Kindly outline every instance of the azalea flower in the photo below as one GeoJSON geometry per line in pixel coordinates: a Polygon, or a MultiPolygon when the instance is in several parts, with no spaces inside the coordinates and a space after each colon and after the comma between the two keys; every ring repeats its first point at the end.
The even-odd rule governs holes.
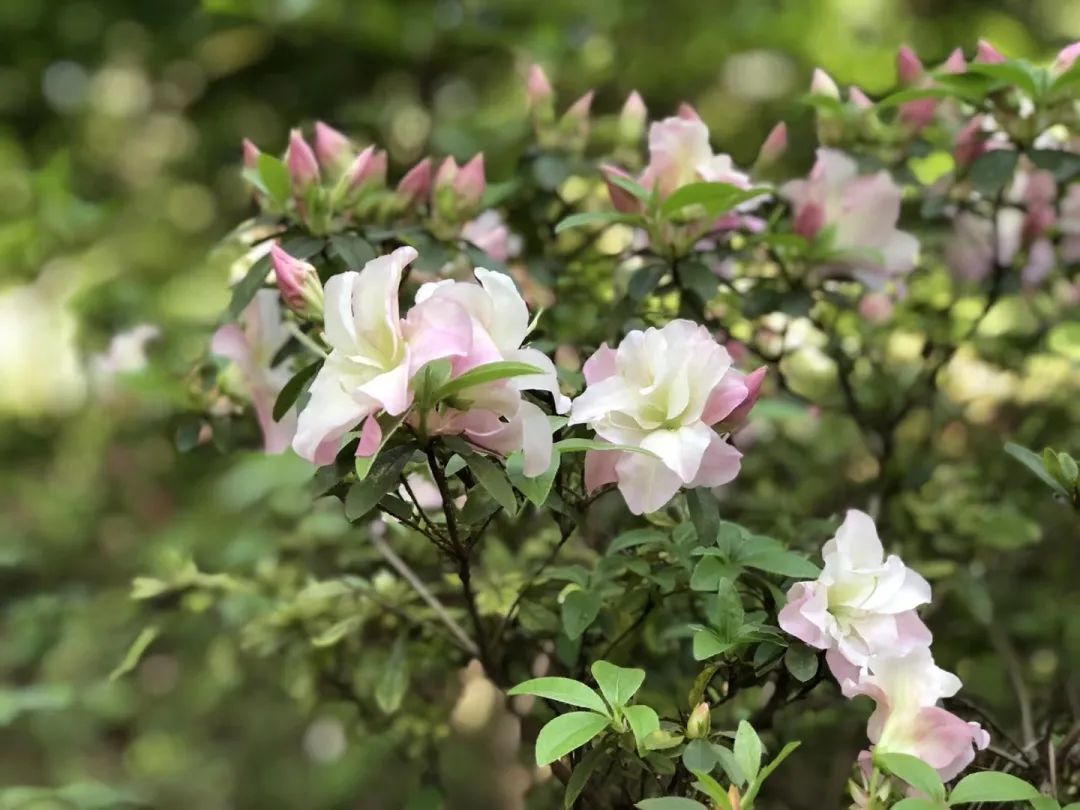
{"type": "Polygon", "coordinates": [[[900,213],[901,190],[885,170],[871,175],[859,175],[856,161],[839,151],[821,148],[808,179],[788,182],[781,189],[781,194],[793,205],[795,233],[812,240],[828,228],[832,230],[832,244],[839,254],[832,264],[847,270],[869,287],[880,288],[891,278],[909,273],[915,265],[920,247],[915,237],[896,228],[900,213]]]}
{"type": "Polygon", "coordinates": [[[886,557],[873,520],[860,510],[849,510],[842,525],[823,548],[824,566],[818,580],[796,583],[789,589],[787,605],[779,613],[779,624],[784,631],[814,647],[829,651],[828,662],[838,680],[852,667],[864,666],[872,656],[888,652],[905,653],[930,644],[931,634],[916,613],[915,608],[930,601],[932,591],[925,579],[908,567],[895,554],[886,557]]]}
{"type": "Polygon", "coordinates": [[[557,413],[566,413],[571,401],[560,392],[553,362],[539,350],[523,345],[531,327],[527,307],[509,276],[482,268],[475,269],[476,283],[447,280],[425,284],[417,292],[415,307],[409,312],[405,327],[410,344],[423,348],[426,358],[436,354],[437,348],[428,349],[429,344],[465,347],[463,351],[447,352],[442,356],[451,357],[451,380],[481,365],[504,361],[522,362],[538,369],[538,373],[494,381],[465,389],[455,399],[456,406],[423,415],[425,429],[432,435],[462,435],[480,448],[503,455],[522,449],[524,475],[537,476],[549,469],[553,459],[552,429],[545,412],[522,395],[525,390],[543,390],[552,395],[557,413]]]}
{"type": "Polygon", "coordinates": [[[869,696],[876,702],[876,708],[868,723],[867,734],[877,753],[901,753],[915,756],[935,768],[946,782],[955,777],[973,761],[976,750],[986,749],[990,741],[989,734],[977,723],[966,721],[938,705],[939,700],[954,696],[963,684],[955,675],[936,666],[928,647],[922,647],[903,654],[873,655],[855,677],[845,677],[841,683],[842,692],[849,698],[861,695],[869,696]]]}
{"type": "Polygon", "coordinates": [[[413,401],[410,381],[414,372],[429,361],[465,351],[467,337],[460,328],[445,332],[440,340],[410,346],[405,340],[397,296],[403,270],[418,254],[412,247],[403,247],[368,262],[360,272],[350,271],[330,277],[325,286],[325,339],[332,349],[311,385],[309,402],[300,414],[293,448],[300,456],[317,463],[328,463],[336,453],[343,436],[362,422],[361,455],[376,451],[380,435],[377,417],[382,411],[394,417],[405,413],[413,401]]]}
{"type": "Polygon", "coordinates": [[[569,424],[588,424],[602,440],[646,451],[590,451],[586,457],[585,486],[591,491],[606,483],[616,483],[631,511],[636,514],[652,512],[664,506],[681,487],[718,487],[736,478],[742,454],[722,438],[715,428],[738,423],[755,403],[765,369],[746,376],[735,370],[727,350],[716,342],[707,329],[681,318],[659,328],[632,331],[615,350],[603,344],[584,365],[587,388],[573,403],[569,424]]]}
{"type": "Polygon", "coordinates": [[[505,262],[519,254],[521,249],[521,238],[511,232],[499,211],[490,208],[464,225],[461,231],[461,237],[483,251],[495,261],[505,262]]]}
{"type": "Polygon", "coordinates": [[[275,356],[290,337],[282,324],[279,296],[272,290],[258,290],[252,301],[240,315],[239,324],[231,323],[220,327],[212,337],[211,352],[231,360],[239,372],[242,387],[252,403],[264,438],[265,453],[277,454],[287,449],[295,433],[297,421],[295,410],[291,410],[276,422],[272,416],[274,402],[291,375],[286,364],[271,365],[275,356]]]}

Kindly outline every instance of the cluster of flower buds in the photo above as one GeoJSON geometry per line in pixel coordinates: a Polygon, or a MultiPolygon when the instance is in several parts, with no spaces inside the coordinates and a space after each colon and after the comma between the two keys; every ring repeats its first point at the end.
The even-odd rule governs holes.
{"type": "Polygon", "coordinates": [[[530,113],[539,145],[544,149],[580,153],[585,149],[589,139],[591,110],[594,93],[590,90],[573,103],[561,116],[557,117],[555,107],[555,92],[546,74],[539,65],[532,65],[526,83],[526,92],[530,113]]]}
{"type": "Polygon", "coordinates": [[[965,721],[938,705],[941,699],[953,696],[962,687],[959,678],[937,667],[930,652],[932,636],[915,609],[931,601],[930,584],[895,555],[886,557],[874,523],[864,512],[850,510],[833,538],[823,546],[824,567],[817,580],[793,584],[779,616],[780,628],[809,645],[826,651],[826,661],[847,697],[869,696],[877,705],[867,727],[873,752],[915,755],[939,771],[943,779],[951,779],[970,764],[977,750],[989,746],[989,736],[978,724],[965,721]]]}

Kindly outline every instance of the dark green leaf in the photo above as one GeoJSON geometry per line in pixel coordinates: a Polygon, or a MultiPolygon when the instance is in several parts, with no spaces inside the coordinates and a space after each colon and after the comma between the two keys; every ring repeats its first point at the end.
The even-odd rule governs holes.
{"type": "Polygon", "coordinates": [[[464,457],[468,466],[479,482],[509,515],[515,514],[517,510],[517,500],[512,486],[503,469],[486,457],[475,453],[471,453],[464,457]]]}
{"type": "Polygon", "coordinates": [[[592,775],[605,758],[603,746],[597,746],[586,753],[575,768],[566,784],[563,802],[564,810],[569,810],[583,790],[592,775]]]}
{"type": "Polygon", "coordinates": [[[258,259],[240,281],[232,287],[229,309],[230,317],[234,319],[239,317],[253,299],[266,280],[271,266],[269,254],[258,259]]]}
{"type": "Polygon", "coordinates": [[[566,595],[562,604],[561,612],[564,631],[571,640],[577,640],[597,617],[601,606],[601,599],[599,594],[580,590],[573,590],[566,595]]]}
{"type": "Polygon", "coordinates": [[[787,669],[796,680],[804,683],[810,680],[817,672],[819,663],[817,653],[812,649],[804,645],[797,644],[790,647],[785,654],[784,662],[787,669]]]}
{"type": "Polygon", "coordinates": [[[278,422],[294,404],[306,384],[313,379],[324,363],[321,359],[304,367],[291,378],[280,391],[273,406],[273,419],[278,422]]]}
{"type": "Polygon", "coordinates": [[[976,190],[988,197],[992,197],[996,195],[1009,183],[1013,176],[1019,156],[1017,151],[1009,149],[996,149],[985,152],[976,159],[969,168],[968,177],[976,190]]]}
{"type": "Polygon", "coordinates": [[[348,520],[355,521],[363,517],[377,506],[382,497],[395,488],[401,473],[411,457],[413,450],[411,444],[388,449],[380,453],[367,477],[351,486],[345,500],[345,513],[348,520]]]}
{"type": "Polygon", "coordinates": [[[691,519],[697,533],[698,542],[704,544],[710,544],[714,543],[718,535],[720,523],[719,506],[717,499],[708,488],[698,488],[690,490],[685,494],[691,519]]]}
{"type": "Polygon", "coordinates": [[[1042,457],[1028,449],[1013,443],[1006,443],[1005,451],[1023,464],[1033,473],[1056,492],[1064,497],[1068,497],[1068,493],[1061,484],[1045,469],[1042,457]]]}
{"type": "Polygon", "coordinates": [[[645,545],[660,545],[666,543],[668,539],[667,535],[659,529],[651,528],[640,528],[624,532],[617,536],[608,547],[607,553],[611,554],[634,547],[645,545]]]}
{"type": "Polygon", "coordinates": [[[330,245],[332,250],[345,264],[349,270],[361,270],[367,262],[375,258],[377,254],[375,248],[363,238],[355,234],[348,233],[330,236],[330,245]]]}

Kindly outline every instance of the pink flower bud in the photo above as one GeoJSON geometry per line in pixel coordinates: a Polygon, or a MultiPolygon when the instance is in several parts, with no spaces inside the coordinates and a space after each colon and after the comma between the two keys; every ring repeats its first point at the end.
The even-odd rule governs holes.
{"type": "Polygon", "coordinates": [[[451,187],[460,170],[460,168],[455,159],[451,156],[447,156],[439,167],[434,177],[433,186],[437,193],[441,189],[451,187]]]}
{"type": "Polygon", "coordinates": [[[397,194],[408,204],[413,204],[427,197],[430,192],[432,181],[432,162],[429,157],[425,157],[405,174],[397,186],[397,194]]]}
{"type": "Polygon", "coordinates": [[[244,138],[242,142],[243,156],[243,163],[245,168],[252,169],[257,168],[258,159],[261,153],[257,146],[251,140],[244,138]]]}
{"type": "Polygon", "coordinates": [[[710,731],[711,725],[711,717],[709,704],[705,702],[700,702],[692,711],[686,725],[686,735],[689,740],[700,739],[707,737],[710,731]]]}
{"type": "Polygon", "coordinates": [[[453,187],[463,205],[469,208],[479,206],[486,188],[486,184],[484,158],[482,153],[478,153],[462,167],[453,181],[453,187]]]}
{"type": "Polygon", "coordinates": [[[530,68],[527,80],[526,90],[529,107],[534,107],[553,98],[554,91],[546,74],[538,64],[533,64],[530,68]]]}
{"type": "Polygon", "coordinates": [[[808,239],[812,239],[825,225],[825,212],[822,206],[814,202],[807,202],[798,210],[793,227],[795,233],[808,239]]]}
{"type": "Polygon", "coordinates": [[[812,79],[810,90],[811,94],[826,96],[838,99],[840,98],[840,92],[836,83],[825,71],[820,68],[815,68],[812,79]]]}
{"type": "Polygon", "coordinates": [[[767,372],[767,368],[762,366],[744,377],[743,382],[747,390],[747,395],[743,400],[723,421],[724,427],[735,428],[741,425],[746,419],[759,398],[763,382],[767,372]]]}
{"type": "Polygon", "coordinates": [[[344,134],[322,122],[318,121],[315,125],[315,152],[319,163],[323,168],[339,169],[348,161],[352,153],[352,147],[350,141],[344,134]]]}
{"type": "Polygon", "coordinates": [[[981,116],[974,116],[957,134],[954,142],[953,157],[958,167],[962,168],[970,165],[973,161],[987,150],[987,137],[982,128],[982,120],[981,116]]]}
{"type": "Polygon", "coordinates": [[[590,90],[582,96],[569,107],[564,115],[564,121],[571,122],[580,122],[587,123],[589,119],[591,106],[594,95],[594,91],[590,90]]]}
{"type": "Polygon", "coordinates": [[[852,86],[849,91],[849,100],[856,108],[861,110],[872,109],[874,105],[872,100],[857,86],[852,86]]]}
{"type": "Polygon", "coordinates": [[[320,176],[319,169],[315,154],[298,129],[293,129],[290,135],[290,140],[286,155],[286,162],[292,181],[294,191],[302,190],[319,181],[320,176]]]}
{"type": "Polygon", "coordinates": [[[640,213],[642,209],[641,200],[612,181],[611,177],[621,177],[631,179],[629,174],[617,166],[607,165],[601,167],[612,203],[617,211],[624,213],[640,213]]]}
{"type": "Polygon", "coordinates": [[[385,183],[387,167],[387,157],[384,151],[376,149],[374,145],[370,145],[358,154],[347,171],[350,186],[356,189],[368,184],[382,185],[385,183]]]}
{"type": "Polygon", "coordinates": [[[1080,57],[1080,40],[1065,47],[1059,52],[1051,69],[1054,73],[1059,74],[1063,73],[1072,68],[1078,57],[1080,57]]]}
{"type": "Polygon", "coordinates": [[[1007,61],[1006,57],[992,45],[983,39],[979,39],[977,46],[977,53],[975,61],[984,64],[994,64],[1003,63],[1007,61]]]}
{"type": "Polygon", "coordinates": [[[314,266],[307,262],[297,259],[286,252],[279,243],[272,244],[270,255],[277,285],[285,303],[292,310],[307,317],[320,317],[323,309],[323,290],[314,266]]]}
{"type": "Polygon", "coordinates": [[[908,87],[917,85],[924,74],[924,67],[918,56],[910,47],[904,45],[898,50],[897,59],[897,65],[900,84],[908,87]]]}
{"type": "Polygon", "coordinates": [[[788,134],[785,122],[779,122],[770,130],[759,151],[756,163],[759,166],[766,166],[772,164],[784,154],[788,147],[788,134]]]}
{"type": "Polygon", "coordinates": [[[686,102],[681,102],[678,107],[677,112],[677,117],[684,120],[697,122],[701,122],[702,120],[698,112],[694,106],[686,102]]]}
{"type": "Polygon", "coordinates": [[[640,94],[635,90],[628,96],[621,110],[618,125],[620,136],[624,142],[633,143],[639,140],[644,132],[647,119],[647,108],[640,94]]]}
{"type": "Polygon", "coordinates": [[[956,48],[950,54],[942,66],[945,72],[951,74],[958,74],[966,72],[967,67],[965,58],[962,49],[956,48]]]}
{"type": "Polygon", "coordinates": [[[866,320],[875,324],[882,324],[891,318],[894,307],[892,299],[887,294],[870,292],[863,296],[859,303],[858,308],[859,315],[866,320]]]}

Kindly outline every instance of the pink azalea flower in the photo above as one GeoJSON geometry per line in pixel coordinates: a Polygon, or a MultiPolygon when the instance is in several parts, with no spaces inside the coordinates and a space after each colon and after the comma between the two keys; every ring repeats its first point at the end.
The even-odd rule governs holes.
{"type": "Polygon", "coordinates": [[[631,511],[637,515],[661,509],[682,487],[717,487],[732,481],[739,472],[741,453],[724,440],[715,428],[729,427],[743,419],[757,397],[764,370],[746,376],[733,369],[730,356],[705,328],[686,320],[675,320],[663,327],[630,332],[615,350],[603,344],[583,366],[588,387],[572,404],[570,424],[588,424],[603,441],[639,448],[647,453],[624,451],[592,451],[586,456],[585,483],[590,491],[606,483],[616,483],[631,511]]]}
{"type": "Polygon", "coordinates": [[[521,249],[521,238],[512,233],[497,210],[489,209],[464,225],[461,232],[461,237],[482,250],[495,261],[504,262],[519,254],[521,249]]]}

